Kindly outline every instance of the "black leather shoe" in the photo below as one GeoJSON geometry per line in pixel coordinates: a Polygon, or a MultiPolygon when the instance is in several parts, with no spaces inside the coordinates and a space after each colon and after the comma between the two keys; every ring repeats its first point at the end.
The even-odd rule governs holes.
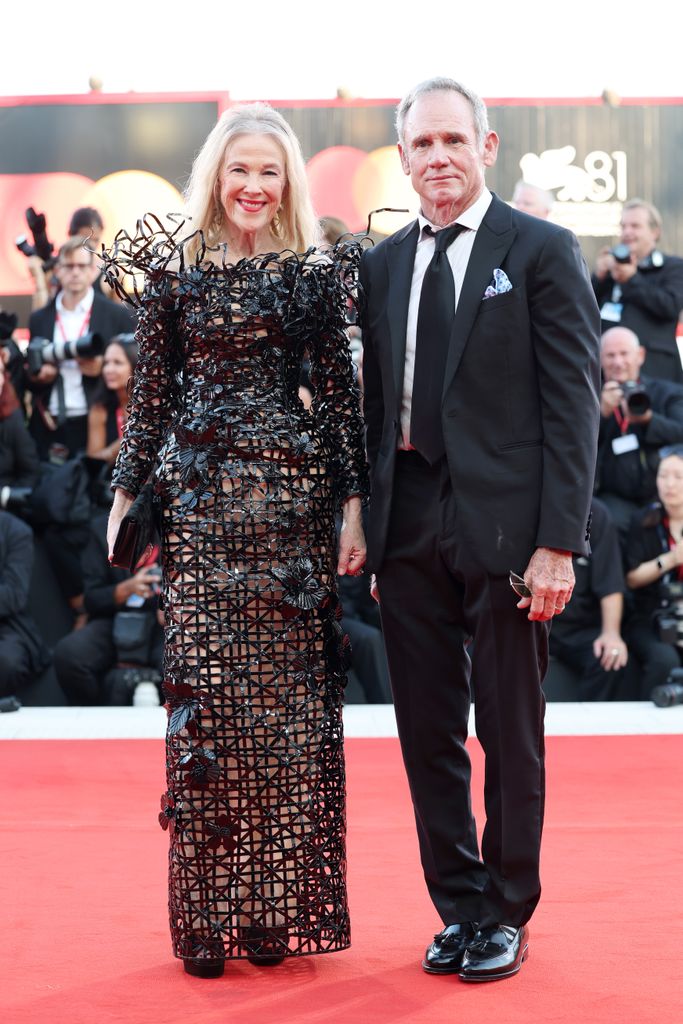
{"type": "Polygon", "coordinates": [[[241,940],[247,952],[247,958],[250,963],[259,966],[276,966],[284,960],[288,934],[285,927],[262,928],[255,926],[242,928],[241,940]]]}
{"type": "Polygon", "coordinates": [[[475,934],[475,928],[470,922],[449,925],[434,936],[434,940],[426,951],[422,966],[427,973],[444,974],[457,973],[460,969],[467,945],[472,941],[475,934]]]}
{"type": "Polygon", "coordinates": [[[528,956],[528,928],[524,926],[518,928],[511,926],[500,925],[479,929],[468,946],[463,958],[459,976],[464,981],[490,981],[509,977],[517,973],[528,956]]]}
{"type": "Polygon", "coordinates": [[[224,959],[192,958],[184,958],[183,961],[185,972],[193,976],[204,978],[217,978],[222,976],[224,972],[225,963],[224,959]]]}

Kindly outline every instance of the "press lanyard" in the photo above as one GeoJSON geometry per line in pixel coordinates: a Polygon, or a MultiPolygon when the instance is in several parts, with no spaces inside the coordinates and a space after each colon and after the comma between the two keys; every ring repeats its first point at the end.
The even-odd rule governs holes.
{"type": "Polygon", "coordinates": [[[615,406],[614,411],[614,415],[616,419],[620,429],[621,435],[625,434],[628,428],[628,424],[627,417],[623,415],[622,410],[615,406]]]}
{"type": "Polygon", "coordinates": [[[62,337],[63,342],[67,342],[81,338],[85,332],[85,330],[89,325],[92,313],[92,305],[88,311],[87,311],[76,336],[74,339],[69,339],[66,334],[62,319],[59,311],[56,312],[56,321],[62,337]]]}

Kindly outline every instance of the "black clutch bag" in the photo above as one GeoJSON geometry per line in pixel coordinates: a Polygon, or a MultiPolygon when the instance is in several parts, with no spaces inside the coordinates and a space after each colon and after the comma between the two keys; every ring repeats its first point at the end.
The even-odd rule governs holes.
{"type": "Polygon", "coordinates": [[[127,569],[134,574],[144,553],[158,543],[159,537],[156,502],[153,482],[144,485],[128,511],[121,521],[114,545],[111,561],[113,566],[127,569]]]}

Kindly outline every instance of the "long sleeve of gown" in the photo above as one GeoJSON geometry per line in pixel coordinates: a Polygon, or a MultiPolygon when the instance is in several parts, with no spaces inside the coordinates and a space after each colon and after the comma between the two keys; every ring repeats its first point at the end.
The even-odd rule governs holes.
{"type": "Polygon", "coordinates": [[[112,487],[121,487],[135,496],[148,478],[167,431],[177,411],[181,360],[180,345],[176,328],[176,302],[172,293],[173,281],[170,275],[161,272],[148,277],[145,288],[138,301],[139,315],[135,337],[139,347],[138,362],[135,369],[127,423],[112,478],[112,487]]]}
{"type": "Polygon", "coordinates": [[[310,377],[313,388],[312,414],[331,453],[331,469],[334,482],[336,503],[340,504],[350,496],[358,494],[366,503],[369,493],[368,469],[365,450],[360,391],[357,381],[347,335],[349,306],[355,291],[357,259],[348,257],[342,261],[338,259],[313,265],[309,270],[311,299],[316,312],[308,345],[311,367],[310,377]]]}

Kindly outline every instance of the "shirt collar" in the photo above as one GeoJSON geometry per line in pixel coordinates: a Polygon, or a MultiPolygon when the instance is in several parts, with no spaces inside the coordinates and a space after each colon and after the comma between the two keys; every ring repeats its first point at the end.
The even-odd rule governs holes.
{"type": "MultiPolygon", "coordinates": [[[[492,194],[485,186],[478,198],[452,222],[460,224],[467,228],[475,231],[479,228],[492,200],[492,194]]],[[[425,227],[429,226],[435,231],[441,230],[441,227],[436,226],[431,222],[420,212],[418,215],[421,237],[425,227]]]]}
{"type": "Polygon", "coordinates": [[[67,310],[63,305],[61,290],[58,294],[56,300],[56,308],[59,313],[79,313],[86,314],[92,307],[94,299],[94,288],[90,287],[83,298],[77,305],[74,310],[67,310]]]}

